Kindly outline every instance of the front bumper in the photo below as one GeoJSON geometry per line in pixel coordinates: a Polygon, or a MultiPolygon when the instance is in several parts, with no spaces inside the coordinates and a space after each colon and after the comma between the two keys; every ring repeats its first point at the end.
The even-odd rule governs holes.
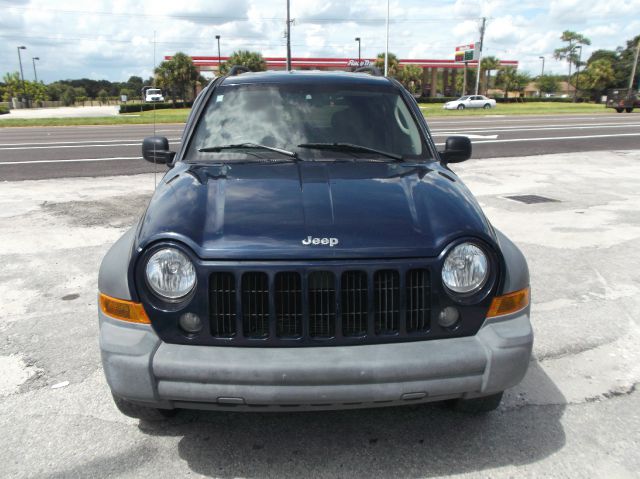
{"type": "Polygon", "coordinates": [[[519,383],[526,372],[530,359],[533,337],[528,310],[485,324],[475,336],[469,337],[387,344],[335,347],[251,348],[179,345],[162,342],[150,326],[131,324],[109,318],[100,312],[100,344],[105,375],[113,393],[128,400],[153,407],[168,408],[271,410],[295,409],[300,410],[338,409],[385,406],[424,402],[460,397],[477,397],[502,391],[519,383]]]}

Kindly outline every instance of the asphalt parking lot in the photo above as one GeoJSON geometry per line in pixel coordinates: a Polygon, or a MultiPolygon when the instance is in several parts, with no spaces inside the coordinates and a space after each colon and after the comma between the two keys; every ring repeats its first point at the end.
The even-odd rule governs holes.
{"type": "Polygon", "coordinates": [[[355,411],[275,414],[245,414],[184,411],[164,424],[149,424],[122,416],[113,405],[101,369],[98,346],[96,304],[98,266],[107,249],[141,214],[155,185],[153,173],[0,182],[0,299],[0,476],[5,477],[345,477],[446,477],[638,477],[640,466],[640,397],[636,391],[640,376],[640,253],[640,144],[635,149],[476,159],[454,167],[481,203],[488,218],[518,244],[528,258],[532,280],[532,321],[536,336],[533,359],[524,382],[509,392],[499,410],[481,418],[455,413],[437,405],[355,411]],[[505,197],[520,194],[537,194],[557,201],[527,205],[505,197]]]}

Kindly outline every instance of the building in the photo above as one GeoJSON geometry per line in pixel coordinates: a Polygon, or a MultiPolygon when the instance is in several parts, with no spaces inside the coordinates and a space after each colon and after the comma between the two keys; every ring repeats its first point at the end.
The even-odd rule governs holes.
{"type": "MultiPolygon", "coordinates": [[[[456,95],[456,77],[461,75],[465,67],[464,63],[456,62],[452,59],[399,59],[399,66],[414,65],[423,69],[422,85],[423,95],[433,97],[452,96],[456,95]]],[[[307,58],[293,57],[291,60],[292,68],[299,70],[342,70],[349,71],[361,66],[368,66],[375,64],[376,58],[364,58],[359,60],[355,58],[307,58]]],[[[205,56],[193,56],[193,61],[197,69],[201,72],[211,72],[215,74],[218,70],[220,64],[226,61],[229,57],[205,56]]],[[[284,70],[286,66],[286,57],[265,57],[268,70],[284,70]]],[[[500,66],[512,66],[517,68],[519,62],[511,60],[500,60],[500,66]]],[[[468,68],[476,68],[478,61],[468,61],[468,68]]],[[[168,55],[165,59],[171,59],[168,55]]]]}

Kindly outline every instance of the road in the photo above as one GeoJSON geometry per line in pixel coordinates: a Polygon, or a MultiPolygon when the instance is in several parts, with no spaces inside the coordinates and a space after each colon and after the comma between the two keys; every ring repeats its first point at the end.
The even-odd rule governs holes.
{"type": "MultiPolygon", "coordinates": [[[[34,128],[0,128],[0,179],[5,181],[65,177],[126,175],[153,171],[154,165],[144,162],[140,157],[141,140],[145,137],[154,133],[153,125],[118,125],[114,126],[91,126],[34,128]]],[[[615,114],[523,116],[444,117],[428,119],[436,143],[441,146],[447,136],[458,134],[468,135],[472,139],[475,159],[521,156],[568,152],[640,149],[640,114],[615,114]]],[[[182,130],[181,124],[161,124],[156,127],[156,134],[169,137],[172,148],[178,147],[182,130]]]]}

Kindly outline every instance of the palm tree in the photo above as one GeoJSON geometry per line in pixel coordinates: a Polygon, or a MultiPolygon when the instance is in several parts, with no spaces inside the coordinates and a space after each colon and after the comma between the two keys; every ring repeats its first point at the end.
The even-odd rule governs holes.
{"type": "Polygon", "coordinates": [[[266,62],[260,53],[246,50],[240,50],[233,53],[226,62],[222,63],[220,67],[220,74],[223,75],[227,74],[233,66],[244,66],[255,72],[258,71],[266,71],[266,62]]]}
{"type": "Polygon", "coordinates": [[[500,65],[500,61],[497,57],[493,56],[482,57],[481,63],[481,67],[482,71],[486,72],[486,77],[484,77],[483,85],[482,89],[485,95],[490,87],[491,71],[498,69],[500,65]]]}
{"type": "MultiPolygon", "coordinates": [[[[389,51],[388,56],[388,76],[393,77],[397,76],[399,72],[399,62],[397,56],[389,51]]],[[[384,72],[385,55],[384,52],[378,54],[375,62],[375,66],[379,69],[384,72]]]]}
{"type": "Polygon", "coordinates": [[[516,83],[517,71],[515,67],[510,66],[502,69],[498,71],[496,78],[496,84],[502,88],[504,92],[504,97],[508,99],[508,93],[516,83]]]}
{"type": "Polygon", "coordinates": [[[567,60],[569,64],[569,71],[567,79],[567,84],[570,85],[572,65],[578,66],[579,57],[575,50],[578,45],[590,45],[591,43],[590,39],[581,34],[569,30],[562,32],[561,41],[569,43],[566,47],[559,48],[554,51],[554,58],[558,60],[567,60]]]}
{"type": "Polygon", "coordinates": [[[400,75],[400,79],[401,83],[405,86],[405,88],[415,95],[422,92],[422,79],[423,69],[415,65],[407,65],[402,68],[400,75]]]}

